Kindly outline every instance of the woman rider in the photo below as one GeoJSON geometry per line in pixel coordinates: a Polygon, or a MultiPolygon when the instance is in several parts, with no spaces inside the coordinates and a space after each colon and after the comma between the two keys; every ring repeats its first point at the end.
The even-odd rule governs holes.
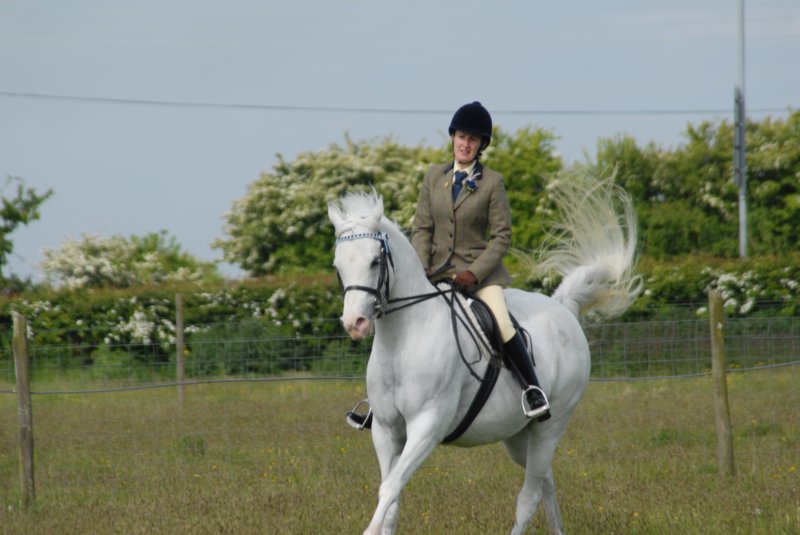
{"type": "MultiPolygon", "coordinates": [[[[488,305],[495,316],[503,343],[503,350],[526,385],[523,391],[523,408],[527,417],[543,420],[549,417],[549,404],[538,382],[532,362],[522,337],[511,320],[502,288],[513,282],[502,260],[511,246],[511,215],[502,175],[480,163],[481,152],[491,143],[492,120],[488,111],[477,101],[461,106],[453,116],[449,127],[454,161],[430,166],[421,185],[412,230],[411,242],[429,276],[434,275],[436,279],[451,278],[454,285],[473,293],[488,305]]],[[[367,428],[371,423],[371,413],[364,416],[351,411],[346,417],[352,427],[367,428]]]]}

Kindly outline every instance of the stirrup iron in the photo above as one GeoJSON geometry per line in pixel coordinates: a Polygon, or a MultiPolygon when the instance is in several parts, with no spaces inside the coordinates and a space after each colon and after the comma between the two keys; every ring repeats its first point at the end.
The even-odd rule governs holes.
{"type": "Polygon", "coordinates": [[[535,418],[540,422],[547,420],[550,416],[549,411],[550,409],[549,402],[544,392],[540,387],[530,385],[522,391],[521,398],[521,403],[523,412],[527,418],[535,418]],[[538,391],[541,395],[545,402],[543,405],[535,409],[528,406],[526,398],[527,398],[527,393],[531,391],[538,391]]]}
{"type": "Polygon", "coordinates": [[[369,425],[372,415],[372,411],[369,405],[368,399],[361,399],[352,409],[352,410],[346,413],[346,422],[355,429],[362,430],[369,427],[369,425]],[[357,412],[360,406],[366,404],[368,408],[367,413],[363,416],[357,412]]]}

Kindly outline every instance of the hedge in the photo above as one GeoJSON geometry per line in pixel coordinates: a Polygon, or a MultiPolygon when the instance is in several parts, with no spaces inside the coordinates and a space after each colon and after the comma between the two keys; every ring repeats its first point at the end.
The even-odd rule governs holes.
{"type": "MultiPolygon", "coordinates": [[[[9,354],[13,311],[18,311],[28,318],[30,343],[39,346],[86,346],[144,344],[162,347],[159,357],[168,359],[174,350],[175,324],[175,295],[180,292],[185,304],[185,323],[187,336],[210,331],[229,332],[219,326],[246,322],[251,333],[253,321],[271,335],[297,338],[342,335],[338,320],[341,310],[341,299],[335,274],[327,272],[313,275],[281,276],[204,286],[188,285],[168,285],[119,290],[46,290],[0,299],[0,342],[5,356],[9,354]]],[[[694,255],[658,262],[644,258],[638,267],[644,281],[644,292],[620,321],[634,321],[680,317],[706,315],[707,291],[712,288],[720,290],[725,301],[725,311],[731,317],[766,316],[797,316],[800,303],[800,252],[778,256],[728,260],[694,255]]],[[[541,290],[537,280],[516,284],[528,290],[541,290]]]]}

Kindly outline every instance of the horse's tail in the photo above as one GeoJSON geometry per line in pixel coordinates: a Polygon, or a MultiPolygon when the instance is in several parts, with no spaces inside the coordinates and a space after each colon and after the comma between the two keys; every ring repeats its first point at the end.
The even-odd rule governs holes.
{"type": "Polygon", "coordinates": [[[622,188],[614,184],[615,173],[606,178],[599,180],[567,174],[551,184],[551,194],[560,216],[548,241],[552,244],[539,257],[535,270],[540,273],[554,273],[563,277],[552,298],[562,303],[579,318],[592,311],[608,318],[619,316],[627,310],[642,289],[642,278],[635,273],[637,238],[637,221],[631,198],[622,188]]]}

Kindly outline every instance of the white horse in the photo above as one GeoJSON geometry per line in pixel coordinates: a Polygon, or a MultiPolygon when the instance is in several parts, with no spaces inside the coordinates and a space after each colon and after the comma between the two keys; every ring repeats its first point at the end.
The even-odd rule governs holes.
{"type": "MultiPolygon", "coordinates": [[[[378,506],[364,534],[394,534],[397,525],[401,490],[434,449],[458,426],[473,400],[490,359],[463,326],[454,332],[449,293],[436,294],[410,242],[397,225],[384,216],[382,199],[374,191],[370,194],[350,193],[327,207],[337,237],[334,263],[344,288],[342,325],[354,340],[375,334],[366,374],[367,395],[373,412],[372,437],[381,472],[378,506]]],[[[563,533],[551,462],[569,419],[587,385],[590,372],[590,351],[579,320],[590,310],[611,316],[623,313],[641,290],[640,278],[635,275],[636,220],[629,197],[613,183],[613,177],[600,182],[561,181],[554,194],[561,213],[557,245],[539,264],[564,277],[552,297],[513,289],[505,290],[509,309],[530,336],[539,380],[550,402],[552,418],[543,422],[526,419],[520,405],[520,386],[506,368],[502,369],[494,390],[469,428],[452,445],[473,446],[503,440],[511,458],[525,469],[524,484],[517,498],[516,517],[511,534],[522,535],[542,500],[550,532],[563,533]]]]}

